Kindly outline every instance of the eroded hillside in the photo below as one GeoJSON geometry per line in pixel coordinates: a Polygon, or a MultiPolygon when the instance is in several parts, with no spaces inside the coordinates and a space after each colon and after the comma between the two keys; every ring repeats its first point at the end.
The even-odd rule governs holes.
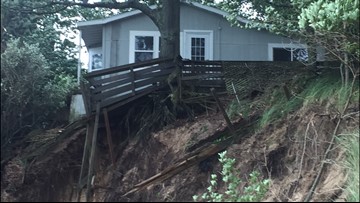
{"type": "MultiPolygon", "coordinates": [[[[248,176],[253,170],[261,171],[261,178],[269,178],[271,183],[263,201],[304,201],[310,190],[323,164],[324,166],[319,181],[310,201],[344,201],[343,189],[347,177],[343,166],[344,150],[338,146],[331,149],[327,157],[325,155],[333,138],[334,131],[338,135],[356,130],[359,124],[359,103],[356,99],[347,106],[345,114],[349,116],[343,118],[338,126],[339,112],[333,97],[326,99],[319,98],[310,102],[303,101],[292,109],[288,109],[285,101],[278,110],[280,117],[263,122],[266,110],[277,105],[266,101],[274,100],[276,87],[244,102],[245,109],[240,108],[232,116],[232,122],[236,128],[236,139],[226,148],[228,156],[236,159],[236,169],[240,172],[243,183],[239,189],[240,191],[246,185],[248,176]]],[[[177,120],[172,124],[145,137],[138,137],[115,141],[116,163],[112,166],[107,146],[103,144],[99,147],[94,181],[92,201],[193,201],[192,196],[204,193],[209,185],[210,174],[221,171],[217,153],[185,169],[172,177],[126,196],[123,195],[137,184],[161,172],[182,160],[194,151],[219,143],[231,134],[223,116],[213,105],[213,110],[209,110],[191,120],[187,119],[177,120]]],[[[45,154],[37,155],[31,159],[24,159],[35,150],[30,148],[31,144],[26,148],[19,148],[16,156],[6,164],[2,174],[2,201],[76,201],[76,190],[85,136],[85,128],[79,128],[61,143],[57,143],[45,154]]],[[[60,128],[40,134],[43,142],[46,137],[58,136],[60,128]]],[[[230,95],[221,99],[228,109],[232,108],[229,102],[236,99],[230,95]]],[[[119,132],[113,127],[113,136],[121,136],[119,132]]],[[[100,136],[106,137],[105,130],[99,130],[100,136]]],[[[85,188],[82,193],[81,200],[85,201],[85,188]]],[[[225,190],[220,183],[219,192],[225,190]]],[[[41,141],[32,140],[32,144],[41,141]]]]}

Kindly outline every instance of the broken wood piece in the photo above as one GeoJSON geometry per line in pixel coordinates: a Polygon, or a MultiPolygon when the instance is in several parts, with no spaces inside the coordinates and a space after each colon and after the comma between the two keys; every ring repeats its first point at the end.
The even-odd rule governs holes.
{"type": "Polygon", "coordinates": [[[85,167],[86,162],[88,165],[88,158],[90,142],[92,136],[93,124],[90,120],[89,123],[87,125],[87,129],[83,154],[81,167],[79,179],[77,189],[77,196],[76,198],[78,203],[80,201],[81,191],[84,186],[82,179],[84,173],[85,167]]]}
{"type": "Polygon", "coordinates": [[[93,177],[94,165],[96,149],[96,145],[98,130],[99,119],[100,111],[100,103],[97,103],[96,110],[96,114],[94,127],[92,140],[90,157],[89,161],[89,165],[87,182],[86,201],[87,202],[89,201],[91,186],[91,182],[93,177]]]}
{"type": "Polygon", "coordinates": [[[213,96],[216,101],[217,104],[225,119],[232,135],[235,135],[235,131],[231,122],[227,114],[218,98],[216,94],[216,92],[214,88],[211,88],[210,90],[213,96]]]}
{"type": "Polygon", "coordinates": [[[226,140],[221,142],[217,144],[212,144],[206,148],[198,152],[194,153],[194,155],[188,158],[179,161],[172,166],[171,166],[167,168],[161,172],[149,178],[134,186],[135,187],[123,195],[123,197],[146,188],[151,185],[159,183],[165,180],[174,176],[192,166],[212,156],[213,155],[218,153],[227,148],[232,143],[232,139],[228,139],[226,140]]]}
{"type": "Polygon", "coordinates": [[[103,109],[103,111],[105,122],[106,129],[107,135],[107,139],[109,147],[110,156],[112,161],[113,168],[115,168],[115,161],[113,153],[113,147],[112,142],[111,131],[109,121],[107,109],[105,109],[107,108],[103,109]]]}

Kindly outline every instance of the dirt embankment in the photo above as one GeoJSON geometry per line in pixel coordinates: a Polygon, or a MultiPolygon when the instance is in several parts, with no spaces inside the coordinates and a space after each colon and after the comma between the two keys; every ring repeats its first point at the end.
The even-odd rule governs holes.
{"type": "MultiPolygon", "coordinates": [[[[309,191],[322,162],[326,162],[325,169],[311,201],[329,201],[333,200],[342,201],[342,188],[346,178],[341,163],[343,152],[340,148],[335,148],[328,159],[324,161],[324,154],[332,137],[337,120],[336,113],[324,105],[313,105],[299,110],[278,122],[271,124],[260,130],[253,130],[228,148],[228,155],[236,159],[236,168],[241,172],[244,185],[250,172],[257,168],[261,172],[263,177],[271,179],[271,186],[265,197],[264,201],[302,201],[309,191]]],[[[204,193],[208,187],[211,173],[219,173],[221,167],[215,155],[198,164],[187,169],[167,180],[125,197],[122,196],[135,185],[167,168],[187,154],[195,146],[203,140],[226,131],[226,122],[220,113],[213,112],[199,116],[193,121],[180,120],[151,135],[144,139],[130,139],[126,146],[117,151],[115,168],[112,167],[107,148],[99,149],[93,196],[93,201],[192,201],[192,196],[204,193]]],[[[82,133],[58,153],[49,155],[51,158],[41,162],[27,163],[19,162],[19,156],[11,160],[5,167],[2,174],[2,201],[75,201],[75,187],[77,182],[83,149],[84,133],[82,133]]],[[[350,117],[341,124],[340,132],[358,127],[358,121],[350,117]]],[[[359,111],[357,106],[349,108],[353,112],[359,111]]],[[[104,133],[100,131],[100,135],[106,137],[104,133]]],[[[237,118],[232,122],[238,122],[237,118]]]]}

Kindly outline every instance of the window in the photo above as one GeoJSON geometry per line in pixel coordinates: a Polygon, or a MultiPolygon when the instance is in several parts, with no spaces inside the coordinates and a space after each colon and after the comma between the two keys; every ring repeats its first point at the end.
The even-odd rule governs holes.
{"type": "Polygon", "coordinates": [[[130,44],[129,61],[130,63],[144,61],[156,58],[160,57],[159,56],[160,39],[160,34],[159,32],[151,31],[130,31],[130,44]]]}
{"type": "Polygon", "coordinates": [[[90,69],[95,70],[102,69],[102,54],[93,54],[92,57],[92,68],[90,69]]]}
{"type": "Polygon", "coordinates": [[[213,56],[213,33],[212,31],[202,30],[185,30],[184,33],[184,49],[182,54],[183,58],[200,61],[205,60],[212,60],[213,56]]]}
{"type": "Polygon", "coordinates": [[[102,51],[102,47],[91,47],[93,48],[89,48],[89,53],[88,70],[89,72],[97,70],[100,70],[104,68],[103,66],[102,55],[103,57],[102,51]]]}
{"type": "Polygon", "coordinates": [[[308,60],[308,55],[306,45],[283,44],[269,44],[269,60],[272,61],[300,61],[304,62],[308,60]]]}
{"type": "Polygon", "coordinates": [[[191,60],[205,60],[205,38],[197,38],[193,37],[195,38],[191,38],[191,60]]]}

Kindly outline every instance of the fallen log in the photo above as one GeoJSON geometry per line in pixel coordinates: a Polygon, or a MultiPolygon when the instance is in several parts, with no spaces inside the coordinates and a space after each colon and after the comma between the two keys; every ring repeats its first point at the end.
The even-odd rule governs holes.
{"type": "Polygon", "coordinates": [[[133,193],[141,190],[151,185],[159,183],[165,180],[174,176],[188,168],[224,150],[233,143],[233,139],[231,138],[226,140],[225,140],[217,144],[212,144],[205,148],[200,151],[195,152],[194,151],[190,157],[179,161],[173,165],[167,168],[161,172],[140,183],[136,185],[129,191],[123,195],[123,197],[129,195],[133,193]]]}

